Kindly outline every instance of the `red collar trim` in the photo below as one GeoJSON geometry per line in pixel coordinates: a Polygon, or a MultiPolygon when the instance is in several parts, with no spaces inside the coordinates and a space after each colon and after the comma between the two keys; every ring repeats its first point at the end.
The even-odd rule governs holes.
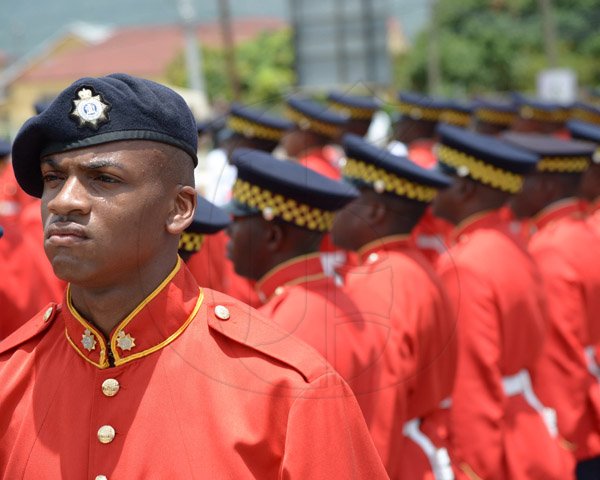
{"type": "Polygon", "coordinates": [[[102,333],[80,315],[71,303],[70,286],[67,287],[65,302],[66,308],[62,310],[65,321],[65,333],[67,341],[83,359],[101,369],[110,367],[109,356],[114,359],[114,365],[117,366],[148,355],[161,349],[176,339],[187,327],[196,315],[202,303],[203,295],[191,274],[178,258],[177,265],[159,286],[147,297],[124,319],[114,328],[107,343],[102,333]]]}
{"type": "Polygon", "coordinates": [[[380,238],[366,244],[357,251],[359,256],[360,264],[372,263],[382,258],[386,252],[403,249],[412,245],[413,240],[411,235],[405,234],[400,235],[393,235],[380,238]]]}
{"type": "Polygon", "coordinates": [[[320,253],[314,253],[293,258],[279,265],[268,272],[257,282],[255,288],[262,303],[267,303],[270,298],[275,294],[281,293],[283,287],[302,283],[306,283],[325,278],[325,275],[321,261],[320,253]]]}
{"type": "Polygon", "coordinates": [[[565,217],[580,218],[584,218],[584,205],[581,200],[574,198],[567,198],[553,203],[545,208],[536,215],[531,221],[538,231],[551,223],[565,217]]]}

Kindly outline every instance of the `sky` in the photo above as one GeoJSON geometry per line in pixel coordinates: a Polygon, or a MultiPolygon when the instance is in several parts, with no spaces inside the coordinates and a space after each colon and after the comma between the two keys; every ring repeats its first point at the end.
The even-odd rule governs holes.
{"type": "MultiPolygon", "coordinates": [[[[0,18],[3,22],[3,28],[0,28],[0,50],[14,57],[24,55],[45,40],[55,35],[72,22],[81,21],[112,26],[175,23],[179,20],[177,4],[179,0],[0,0],[0,18]]],[[[425,0],[388,0],[391,14],[399,20],[410,39],[423,27],[427,12],[425,0]]],[[[289,2],[294,0],[230,0],[232,15],[237,17],[252,16],[271,16],[289,19],[289,2]]],[[[218,14],[217,5],[218,0],[190,0],[195,9],[198,21],[208,22],[216,19],[218,14]]]]}

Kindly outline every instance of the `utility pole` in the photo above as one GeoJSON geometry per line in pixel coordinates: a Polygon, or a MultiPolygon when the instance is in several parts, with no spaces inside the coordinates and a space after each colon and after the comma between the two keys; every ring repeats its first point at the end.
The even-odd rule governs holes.
{"type": "Polygon", "coordinates": [[[236,101],[240,99],[240,86],[239,77],[236,65],[235,57],[234,40],[231,21],[231,14],[229,0],[217,0],[219,11],[220,24],[227,71],[233,97],[236,101]]]}
{"type": "Polygon", "coordinates": [[[551,0],[538,0],[539,8],[541,13],[543,29],[544,48],[549,69],[550,68],[556,68],[558,64],[557,41],[556,28],[552,9],[551,0]]]}
{"type": "Polygon", "coordinates": [[[202,72],[202,52],[199,46],[196,33],[196,14],[195,9],[191,0],[177,0],[177,6],[179,14],[183,24],[185,39],[185,57],[188,82],[188,88],[199,93],[203,96],[205,95],[205,89],[202,72]]]}
{"type": "Polygon", "coordinates": [[[428,0],[428,5],[430,18],[429,25],[428,58],[427,68],[428,76],[428,91],[429,95],[434,95],[439,92],[441,81],[439,43],[437,13],[437,0],[428,0]]]}

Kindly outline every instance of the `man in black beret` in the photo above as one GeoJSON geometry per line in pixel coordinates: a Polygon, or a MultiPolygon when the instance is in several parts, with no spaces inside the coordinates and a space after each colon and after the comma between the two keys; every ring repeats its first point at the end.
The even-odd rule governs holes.
{"type": "Polygon", "coordinates": [[[69,283],[62,303],[52,303],[0,344],[0,422],[3,426],[0,448],[0,478],[190,478],[198,475],[219,478],[331,478],[335,477],[386,478],[351,390],[312,350],[233,298],[199,286],[177,254],[181,235],[192,221],[197,199],[193,180],[197,138],[195,119],[181,97],[162,85],[120,73],[104,77],[80,79],[64,90],[44,112],[26,122],[14,141],[13,158],[18,182],[29,194],[41,197],[45,248],[56,274],[69,283]],[[264,341],[278,336],[277,344],[264,341]]]}

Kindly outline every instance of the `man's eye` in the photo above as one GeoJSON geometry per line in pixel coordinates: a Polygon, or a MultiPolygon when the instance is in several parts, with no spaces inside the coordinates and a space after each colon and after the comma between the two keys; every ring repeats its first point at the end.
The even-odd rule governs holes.
{"type": "Polygon", "coordinates": [[[60,178],[55,174],[51,173],[47,173],[42,175],[43,182],[46,183],[52,182],[57,180],[60,178]]]}
{"type": "Polygon", "coordinates": [[[103,174],[99,175],[98,175],[94,178],[98,181],[105,183],[121,183],[117,179],[111,176],[103,174]]]}

